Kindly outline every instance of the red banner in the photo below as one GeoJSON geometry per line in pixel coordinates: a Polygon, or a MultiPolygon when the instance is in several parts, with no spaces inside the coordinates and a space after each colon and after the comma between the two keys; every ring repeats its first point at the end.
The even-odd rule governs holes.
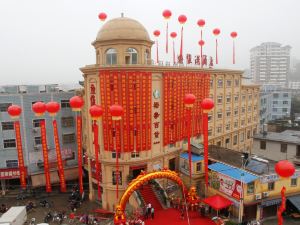
{"type": "Polygon", "coordinates": [[[83,179],[82,162],[82,120],[81,115],[77,115],[76,120],[77,138],[78,157],[79,181],[79,189],[81,195],[83,192],[83,179]]]}
{"type": "MultiPolygon", "coordinates": [[[[19,168],[4,168],[0,169],[0,179],[15,179],[20,178],[20,174],[21,168],[17,167],[19,168]]],[[[25,166],[24,168],[25,174],[25,178],[26,176],[26,172],[27,170],[25,166]]],[[[26,179],[25,180],[26,182],[26,179]]]]}
{"type": "Polygon", "coordinates": [[[20,129],[20,125],[19,121],[15,121],[14,124],[15,128],[16,142],[17,148],[18,158],[20,173],[20,182],[22,189],[26,189],[26,173],[25,169],[23,153],[22,146],[22,142],[20,129]]]}
{"type": "Polygon", "coordinates": [[[207,112],[204,112],[203,115],[203,138],[204,156],[204,164],[205,178],[205,183],[207,188],[208,186],[208,116],[207,112]]]}
{"type": "Polygon", "coordinates": [[[53,126],[54,136],[55,147],[57,159],[57,166],[59,174],[60,184],[60,188],[61,192],[66,192],[66,184],[65,180],[64,171],[63,163],[62,159],[60,146],[58,133],[57,124],[56,120],[54,118],[53,122],[53,126]]]}
{"type": "Polygon", "coordinates": [[[99,151],[98,134],[98,126],[96,120],[94,120],[94,123],[92,129],[93,129],[94,137],[94,145],[95,155],[96,165],[95,163],[96,171],[96,175],[98,195],[98,200],[102,199],[101,198],[101,195],[100,180],[99,157],[99,151]]]}
{"type": "Polygon", "coordinates": [[[42,144],[42,148],[44,164],[44,169],[46,185],[46,192],[48,193],[52,191],[51,183],[50,178],[49,164],[48,157],[48,151],[47,142],[46,131],[45,120],[41,120],[40,122],[41,136],[42,144]]]}

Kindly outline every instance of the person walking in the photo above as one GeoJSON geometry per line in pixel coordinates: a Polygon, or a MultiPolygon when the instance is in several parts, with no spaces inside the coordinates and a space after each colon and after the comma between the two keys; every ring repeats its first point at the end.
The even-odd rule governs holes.
{"type": "Polygon", "coordinates": [[[151,218],[154,219],[154,207],[152,207],[151,210],[151,218]]]}
{"type": "Polygon", "coordinates": [[[152,206],[151,203],[148,203],[147,208],[147,217],[148,219],[151,215],[151,210],[152,206]]]}

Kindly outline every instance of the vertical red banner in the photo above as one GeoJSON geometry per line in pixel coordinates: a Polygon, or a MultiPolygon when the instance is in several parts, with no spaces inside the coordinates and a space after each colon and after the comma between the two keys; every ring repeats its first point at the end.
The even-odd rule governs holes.
{"type": "Polygon", "coordinates": [[[76,122],[77,138],[77,142],[78,160],[79,184],[79,189],[81,195],[83,192],[83,179],[82,162],[82,120],[81,115],[77,115],[76,122]]]}
{"type": "Polygon", "coordinates": [[[19,121],[15,121],[14,124],[15,129],[16,141],[18,157],[19,166],[20,178],[20,182],[22,189],[26,189],[26,175],[24,161],[22,146],[22,142],[20,129],[20,125],[19,121]]]}
{"type": "Polygon", "coordinates": [[[57,165],[59,174],[60,184],[60,190],[61,192],[65,192],[67,191],[65,177],[64,173],[64,169],[62,160],[60,144],[59,140],[57,124],[56,120],[54,119],[52,123],[53,123],[54,138],[56,154],[57,158],[57,165]]]}
{"type": "Polygon", "coordinates": [[[98,200],[102,199],[101,198],[100,178],[99,158],[99,150],[98,133],[98,125],[95,119],[93,125],[94,140],[95,159],[96,174],[97,186],[98,200]]]}
{"type": "Polygon", "coordinates": [[[48,159],[48,149],[47,145],[46,128],[45,121],[44,119],[40,121],[41,136],[42,144],[42,148],[44,163],[44,169],[46,185],[46,192],[48,193],[52,191],[51,183],[50,178],[49,162],[48,159]]]}
{"type": "Polygon", "coordinates": [[[204,162],[205,180],[205,184],[207,188],[208,186],[208,114],[207,112],[203,112],[203,138],[204,156],[204,162]]]}

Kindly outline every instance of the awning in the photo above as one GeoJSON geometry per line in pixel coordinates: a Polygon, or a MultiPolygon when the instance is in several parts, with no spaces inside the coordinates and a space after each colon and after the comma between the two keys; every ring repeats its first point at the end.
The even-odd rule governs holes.
{"type": "MultiPolygon", "coordinates": [[[[45,176],[44,174],[38,174],[34,175],[31,175],[32,186],[35,187],[45,186],[46,183],[45,176]]],[[[50,172],[50,180],[51,184],[58,183],[59,183],[59,179],[57,171],[54,171],[50,172]]]]}
{"type": "Polygon", "coordinates": [[[212,170],[227,176],[240,181],[244,183],[249,183],[257,179],[258,179],[258,177],[244,170],[238,168],[232,167],[228,165],[221,163],[214,163],[208,166],[208,168],[212,170]]]}
{"type": "Polygon", "coordinates": [[[296,196],[287,197],[287,199],[298,211],[299,213],[300,211],[300,195],[296,195],[296,196]]]}
{"type": "MultiPolygon", "coordinates": [[[[198,162],[204,159],[203,156],[198,155],[194,154],[191,155],[192,161],[193,162],[198,162]]],[[[181,152],[180,157],[186,159],[190,159],[188,157],[188,153],[182,153],[181,152]]]]}
{"type": "Polygon", "coordinates": [[[220,210],[228,207],[232,205],[233,203],[232,201],[222,196],[217,194],[217,195],[212,196],[204,199],[203,201],[204,203],[209,205],[210,206],[214,209],[216,210],[220,210]]]}
{"type": "Polygon", "coordinates": [[[64,172],[65,177],[66,181],[74,180],[78,179],[78,168],[68,168],[70,169],[65,169],[64,172]]]}

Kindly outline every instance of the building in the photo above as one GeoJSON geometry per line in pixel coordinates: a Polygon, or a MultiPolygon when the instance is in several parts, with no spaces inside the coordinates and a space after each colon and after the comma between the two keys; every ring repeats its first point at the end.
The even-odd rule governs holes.
{"type": "MultiPolygon", "coordinates": [[[[262,220],[266,218],[276,216],[277,214],[277,208],[281,202],[281,187],[286,186],[287,206],[287,211],[293,210],[294,203],[299,210],[300,204],[295,203],[294,198],[300,200],[300,166],[296,167],[296,172],[291,178],[285,179],[278,177],[274,170],[276,161],[270,160],[245,153],[242,153],[216,146],[209,146],[209,184],[206,190],[206,197],[220,195],[232,202],[232,206],[228,209],[230,212],[230,219],[240,221],[262,220]]],[[[196,177],[204,177],[203,156],[204,155],[193,153],[192,157],[193,163],[193,175],[196,177]]],[[[182,153],[180,157],[180,171],[185,175],[187,160],[186,153],[182,153]]],[[[201,179],[199,179],[196,185],[201,187],[201,179]]]]}
{"type": "MultiPolygon", "coordinates": [[[[237,151],[250,151],[252,144],[252,135],[258,131],[259,99],[259,85],[243,85],[241,81],[243,71],[233,70],[220,70],[204,68],[197,66],[164,66],[151,64],[151,48],[153,44],[146,29],[137,21],[123,16],[106,22],[100,30],[93,44],[96,51],[96,64],[81,68],[84,78],[86,108],[98,103],[105,109],[102,119],[98,121],[99,127],[100,160],[102,178],[100,182],[103,191],[101,198],[102,206],[110,211],[118,201],[116,197],[116,159],[117,155],[116,150],[120,151],[119,158],[119,196],[125,191],[129,181],[137,176],[141,170],[152,171],[167,167],[173,170],[179,170],[179,154],[187,149],[185,114],[185,110],[183,102],[184,95],[190,92],[195,94],[197,99],[193,111],[192,122],[193,126],[192,135],[192,142],[197,145],[202,143],[202,135],[200,100],[206,97],[212,98],[215,103],[215,108],[209,115],[209,143],[232,148],[237,151]],[[110,105],[118,103],[123,106],[124,112],[121,122],[113,122],[109,110],[110,105]]],[[[95,168],[93,138],[90,116],[85,108],[84,120],[84,145],[87,164],[85,168],[89,171],[90,185],[89,199],[95,199],[97,186],[94,174],[95,168]]]]}
{"type": "Polygon", "coordinates": [[[43,159],[41,145],[40,123],[41,118],[46,120],[47,138],[48,145],[49,161],[51,169],[51,183],[59,183],[56,167],[56,158],[55,147],[53,138],[52,119],[49,115],[39,118],[34,115],[31,108],[32,104],[38,101],[42,101],[46,103],[50,101],[56,101],[60,103],[61,109],[56,117],[60,140],[62,155],[64,161],[65,171],[65,176],[68,180],[76,178],[76,173],[73,168],[77,167],[77,147],[75,135],[75,123],[74,114],[71,110],[69,104],[69,99],[74,95],[74,91],[66,92],[60,90],[58,85],[25,85],[19,86],[4,86],[0,87],[0,120],[1,124],[0,141],[0,172],[2,189],[5,190],[5,185],[19,185],[18,167],[18,160],[13,120],[10,117],[7,112],[7,108],[12,104],[18,104],[22,109],[22,113],[20,118],[23,153],[25,165],[27,169],[28,181],[33,187],[43,186],[45,181],[44,176],[43,159]]]}
{"type": "Polygon", "coordinates": [[[253,77],[255,83],[264,84],[274,84],[278,85],[287,86],[289,70],[290,70],[290,53],[291,47],[287,45],[288,46],[282,46],[281,44],[273,42],[265,42],[260,45],[255,47],[250,50],[251,77],[253,77]]]}
{"type": "Polygon", "coordinates": [[[292,130],[286,130],[280,133],[274,132],[267,132],[260,134],[254,135],[253,139],[254,141],[253,146],[252,153],[259,156],[263,156],[269,159],[277,161],[287,159],[292,161],[296,164],[300,164],[300,131],[292,130]]]}
{"type": "Polygon", "coordinates": [[[270,121],[290,117],[291,109],[291,103],[292,93],[287,89],[281,88],[280,86],[276,85],[263,85],[262,87],[261,85],[260,96],[260,130],[262,130],[264,124],[268,123],[270,121]]]}

